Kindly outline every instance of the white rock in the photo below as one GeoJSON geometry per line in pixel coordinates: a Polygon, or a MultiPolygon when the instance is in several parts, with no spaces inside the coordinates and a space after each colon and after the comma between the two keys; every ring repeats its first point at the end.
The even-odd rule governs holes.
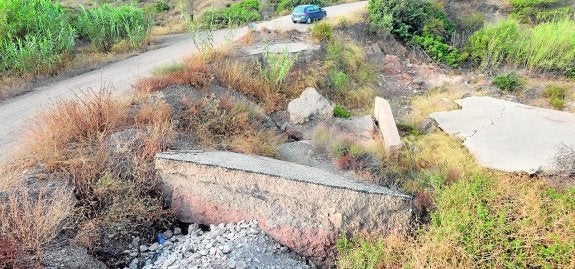
{"type": "Polygon", "coordinates": [[[291,101],[288,105],[288,111],[290,115],[290,121],[295,124],[300,124],[315,118],[324,119],[332,116],[333,111],[333,107],[328,100],[321,95],[313,88],[307,88],[300,96],[300,97],[291,101]]]}

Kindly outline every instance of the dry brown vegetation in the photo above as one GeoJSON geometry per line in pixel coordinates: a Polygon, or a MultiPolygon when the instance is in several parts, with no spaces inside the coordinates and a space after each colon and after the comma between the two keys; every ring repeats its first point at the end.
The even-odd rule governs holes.
{"type": "Polygon", "coordinates": [[[10,192],[0,196],[0,241],[2,244],[2,250],[0,250],[0,268],[21,268],[33,266],[35,265],[39,256],[35,255],[30,256],[31,258],[27,260],[28,255],[39,253],[42,247],[56,237],[61,229],[68,223],[70,223],[73,212],[73,208],[72,193],[62,188],[49,189],[45,188],[33,191],[22,188],[10,192]]]}
{"type": "MultiPolygon", "coordinates": [[[[271,100],[266,97],[271,88],[254,73],[253,78],[238,75],[247,71],[238,69],[238,65],[224,65],[222,52],[213,52],[209,58],[193,57],[185,65],[170,67],[151,78],[142,81],[134,87],[138,94],[131,100],[115,98],[106,87],[79,95],[74,100],[62,101],[46,111],[29,127],[19,159],[30,166],[40,163],[46,167],[47,173],[58,173],[60,179],[72,181],[74,194],[78,199],[73,217],[79,221],[74,227],[77,234],[73,242],[97,253],[115,253],[108,249],[112,245],[107,235],[113,234],[116,244],[127,244],[131,239],[130,235],[152,234],[155,229],[160,229],[171,216],[168,210],[164,210],[154,170],[153,159],[156,153],[169,149],[178,133],[192,134],[202,147],[231,150],[244,153],[272,156],[277,155],[277,146],[285,139],[264,125],[265,110],[259,106],[272,110],[281,101],[281,94],[271,100]],[[176,111],[156,93],[171,85],[180,85],[197,91],[205,96],[198,99],[181,98],[180,102],[183,107],[176,111]],[[238,99],[232,95],[214,96],[209,94],[208,89],[214,83],[232,93],[236,91],[245,94],[250,100],[238,99]]],[[[23,250],[12,248],[13,241],[5,242],[9,246],[3,254],[8,262],[31,253],[38,254],[43,246],[52,236],[44,238],[15,238],[26,242],[20,244],[27,247],[23,250]],[[27,245],[35,242],[34,249],[29,249],[27,245]]],[[[104,257],[110,266],[118,266],[123,256],[118,252],[118,257],[104,257]]],[[[57,234],[60,226],[46,225],[43,234],[57,234]]],[[[45,216],[36,216],[40,222],[51,221],[45,216]]],[[[53,204],[59,200],[42,199],[53,204]]],[[[20,223],[24,219],[13,219],[14,223],[20,223]]]]}

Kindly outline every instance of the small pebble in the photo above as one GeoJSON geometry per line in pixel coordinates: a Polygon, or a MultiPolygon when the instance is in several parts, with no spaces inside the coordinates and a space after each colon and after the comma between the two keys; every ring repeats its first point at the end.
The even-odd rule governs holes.
{"type": "Polygon", "coordinates": [[[163,234],[164,238],[168,239],[172,237],[173,235],[172,231],[170,230],[166,230],[163,234]]]}

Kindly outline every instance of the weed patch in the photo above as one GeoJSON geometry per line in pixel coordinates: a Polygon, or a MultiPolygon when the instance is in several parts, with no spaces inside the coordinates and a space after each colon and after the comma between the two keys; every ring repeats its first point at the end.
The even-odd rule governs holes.
{"type": "Polygon", "coordinates": [[[260,12],[263,6],[256,0],[244,0],[244,1],[232,4],[229,8],[209,10],[204,13],[202,17],[202,20],[205,27],[226,27],[243,24],[243,23],[261,20],[260,12]]]}
{"type": "Polygon", "coordinates": [[[136,48],[141,46],[151,30],[152,24],[152,18],[147,14],[145,14],[143,10],[132,5],[124,5],[116,7],[106,4],[100,6],[82,10],[82,12],[78,17],[76,25],[80,38],[84,38],[88,40],[100,51],[110,51],[114,45],[123,40],[127,40],[132,48],[136,48]]]}
{"type": "Polygon", "coordinates": [[[518,90],[522,87],[524,83],[521,77],[520,77],[515,73],[514,72],[504,75],[499,75],[495,77],[493,81],[493,85],[497,86],[499,88],[504,91],[510,92],[514,92],[518,90]]]}
{"type": "Polygon", "coordinates": [[[326,40],[330,40],[332,36],[333,32],[333,27],[328,22],[322,21],[321,22],[315,23],[312,28],[311,30],[311,34],[312,38],[318,41],[326,40]]]}
{"type": "Polygon", "coordinates": [[[496,68],[505,63],[532,70],[560,72],[567,75],[575,60],[575,37],[568,34],[575,25],[575,21],[568,19],[547,22],[522,29],[517,21],[509,19],[495,24],[487,25],[470,37],[467,49],[472,59],[479,63],[479,67],[483,70],[496,68]]]}
{"type": "Polygon", "coordinates": [[[556,109],[560,110],[565,106],[566,100],[567,87],[565,87],[554,85],[548,85],[545,90],[543,94],[544,97],[548,98],[548,101],[551,106],[556,109]]]}
{"type": "Polygon", "coordinates": [[[56,189],[52,190],[42,189],[34,193],[27,189],[20,189],[1,197],[0,212],[0,241],[4,243],[2,252],[0,250],[0,267],[5,268],[17,268],[31,266],[26,263],[25,257],[30,254],[38,260],[41,249],[53,239],[57,236],[60,230],[70,219],[74,205],[71,192],[60,189],[56,189]]]}
{"type": "Polygon", "coordinates": [[[37,74],[53,72],[62,60],[62,55],[70,53],[75,44],[75,32],[70,23],[70,19],[61,6],[49,0],[0,0],[0,7],[0,60],[0,71],[10,73],[32,73],[37,74]]]}
{"type": "Polygon", "coordinates": [[[333,116],[336,117],[342,118],[346,118],[346,119],[351,117],[351,113],[345,109],[345,108],[338,105],[336,105],[333,110],[333,116]]]}

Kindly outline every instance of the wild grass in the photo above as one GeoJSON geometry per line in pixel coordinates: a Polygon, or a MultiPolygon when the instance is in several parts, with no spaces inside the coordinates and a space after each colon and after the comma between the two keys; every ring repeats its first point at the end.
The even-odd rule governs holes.
{"type": "Polygon", "coordinates": [[[374,65],[369,64],[365,58],[365,54],[361,46],[355,42],[337,39],[333,39],[328,44],[326,57],[323,68],[327,70],[328,74],[327,79],[328,96],[337,103],[342,105],[359,114],[363,113],[371,108],[375,94],[373,87],[377,80],[377,70],[374,65]]]}
{"type": "Polygon", "coordinates": [[[62,59],[62,54],[70,53],[75,44],[75,32],[70,24],[70,20],[68,16],[60,5],[49,0],[1,0],[0,5],[0,54],[0,71],[15,74],[25,73],[44,74],[53,72],[62,59]]]}
{"type": "Polygon", "coordinates": [[[260,110],[245,103],[235,100],[231,97],[224,97],[220,98],[208,96],[197,100],[184,100],[186,108],[180,121],[180,128],[193,133],[198,139],[200,144],[206,147],[222,150],[230,150],[242,153],[255,154],[272,157],[277,154],[277,147],[283,139],[274,133],[263,128],[262,123],[264,115],[264,111],[260,110]]]}
{"type": "Polygon", "coordinates": [[[123,5],[115,7],[104,3],[103,5],[87,9],[83,9],[77,20],[76,27],[80,37],[89,40],[95,48],[101,51],[110,51],[114,45],[123,40],[127,41],[132,48],[137,48],[142,46],[150,31],[152,26],[152,20],[150,15],[145,14],[143,10],[132,5],[123,5]]]}
{"type": "Polygon", "coordinates": [[[256,0],[243,0],[243,1],[231,4],[229,7],[220,9],[210,9],[205,12],[202,17],[203,26],[211,28],[212,27],[226,27],[243,24],[243,23],[261,20],[261,16],[262,4],[256,0]]]}
{"type": "Polygon", "coordinates": [[[453,101],[461,98],[462,92],[455,87],[443,86],[432,89],[424,94],[413,97],[410,101],[410,106],[412,107],[412,111],[408,117],[410,122],[416,126],[419,126],[423,121],[426,118],[433,112],[450,111],[458,108],[458,105],[453,101]]]}
{"type": "Polygon", "coordinates": [[[73,213],[74,206],[72,193],[60,187],[49,190],[45,188],[33,191],[25,188],[17,189],[7,193],[0,198],[2,202],[0,205],[0,236],[3,248],[0,252],[0,267],[5,268],[20,268],[32,266],[39,261],[41,250],[57,236],[62,227],[66,225],[73,213]],[[27,261],[28,254],[36,260],[34,261],[27,261]]]}
{"type": "MultiPolygon", "coordinates": [[[[156,153],[168,148],[174,133],[171,108],[163,102],[145,101],[131,107],[129,102],[115,99],[107,89],[80,95],[77,99],[62,101],[39,117],[29,128],[26,137],[23,156],[30,164],[44,163],[50,174],[57,171],[62,178],[73,183],[75,196],[78,200],[74,211],[79,230],[75,242],[97,253],[109,247],[106,242],[106,234],[116,234],[115,240],[130,240],[130,234],[153,232],[154,227],[160,227],[165,219],[169,217],[169,212],[163,209],[153,165],[153,159],[156,153]],[[126,117],[134,110],[134,118],[126,117]]],[[[39,220],[49,219],[54,216],[49,215],[35,216],[39,220]]],[[[43,200],[55,199],[64,196],[52,194],[43,200]]],[[[42,214],[50,211],[44,210],[42,214]]]]}
{"type": "Polygon", "coordinates": [[[204,58],[204,57],[192,57],[186,64],[177,64],[165,66],[155,71],[155,75],[140,81],[133,86],[135,90],[140,93],[147,94],[161,90],[171,85],[188,85],[201,88],[207,86],[213,78],[213,76],[204,58]]]}
{"type": "Polygon", "coordinates": [[[109,91],[102,87],[99,91],[93,92],[89,92],[75,100],[62,101],[58,103],[52,108],[44,112],[35,122],[30,128],[27,137],[28,141],[26,151],[29,152],[34,161],[44,163],[57,165],[60,162],[64,161],[75,153],[74,145],[89,143],[93,141],[100,141],[105,137],[118,129],[127,120],[126,116],[128,107],[126,103],[114,99],[109,91]]]}
{"type": "Polygon", "coordinates": [[[438,189],[434,201],[437,208],[432,214],[429,226],[420,230],[415,238],[375,238],[340,239],[338,244],[341,255],[337,265],[343,268],[381,268],[386,266],[420,268],[471,268],[494,267],[529,267],[570,268],[575,260],[575,245],[570,240],[575,232],[573,214],[574,201],[572,197],[574,189],[568,189],[560,192],[550,188],[543,179],[528,180],[524,177],[504,175],[471,175],[438,189]]]}
{"type": "Polygon", "coordinates": [[[320,22],[314,24],[311,30],[311,35],[314,40],[319,41],[327,40],[328,41],[330,40],[333,34],[333,26],[328,22],[324,21],[320,21],[320,22]]]}
{"type": "Polygon", "coordinates": [[[505,63],[535,71],[551,71],[563,73],[569,68],[572,67],[575,60],[575,37],[569,34],[575,25],[575,21],[567,19],[542,23],[535,26],[529,27],[522,29],[516,21],[509,19],[498,23],[488,25],[470,37],[468,49],[470,51],[471,57],[479,63],[479,67],[484,70],[496,68],[505,63]]]}
{"type": "Polygon", "coordinates": [[[500,89],[504,91],[511,92],[515,92],[522,88],[525,83],[523,79],[518,75],[514,72],[510,72],[512,73],[497,75],[493,80],[493,85],[497,86],[500,89]]]}
{"type": "Polygon", "coordinates": [[[561,110],[565,106],[566,100],[566,96],[568,88],[564,86],[552,85],[548,85],[545,90],[543,94],[544,97],[548,98],[548,101],[551,106],[556,109],[561,110]]]}
{"type": "Polygon", "coordinates": [[[288,76],[296,61],[297,56],[292,56],[286,48],[284,49],[283,53],[279,54],[270,53],[269,48],[266,46],[264,49],[263,58],[263,62],[258,62],[260,69],[260,73],[267,82],[271,85],[277,88],[280,87],[287,77],[288,76]]]}

